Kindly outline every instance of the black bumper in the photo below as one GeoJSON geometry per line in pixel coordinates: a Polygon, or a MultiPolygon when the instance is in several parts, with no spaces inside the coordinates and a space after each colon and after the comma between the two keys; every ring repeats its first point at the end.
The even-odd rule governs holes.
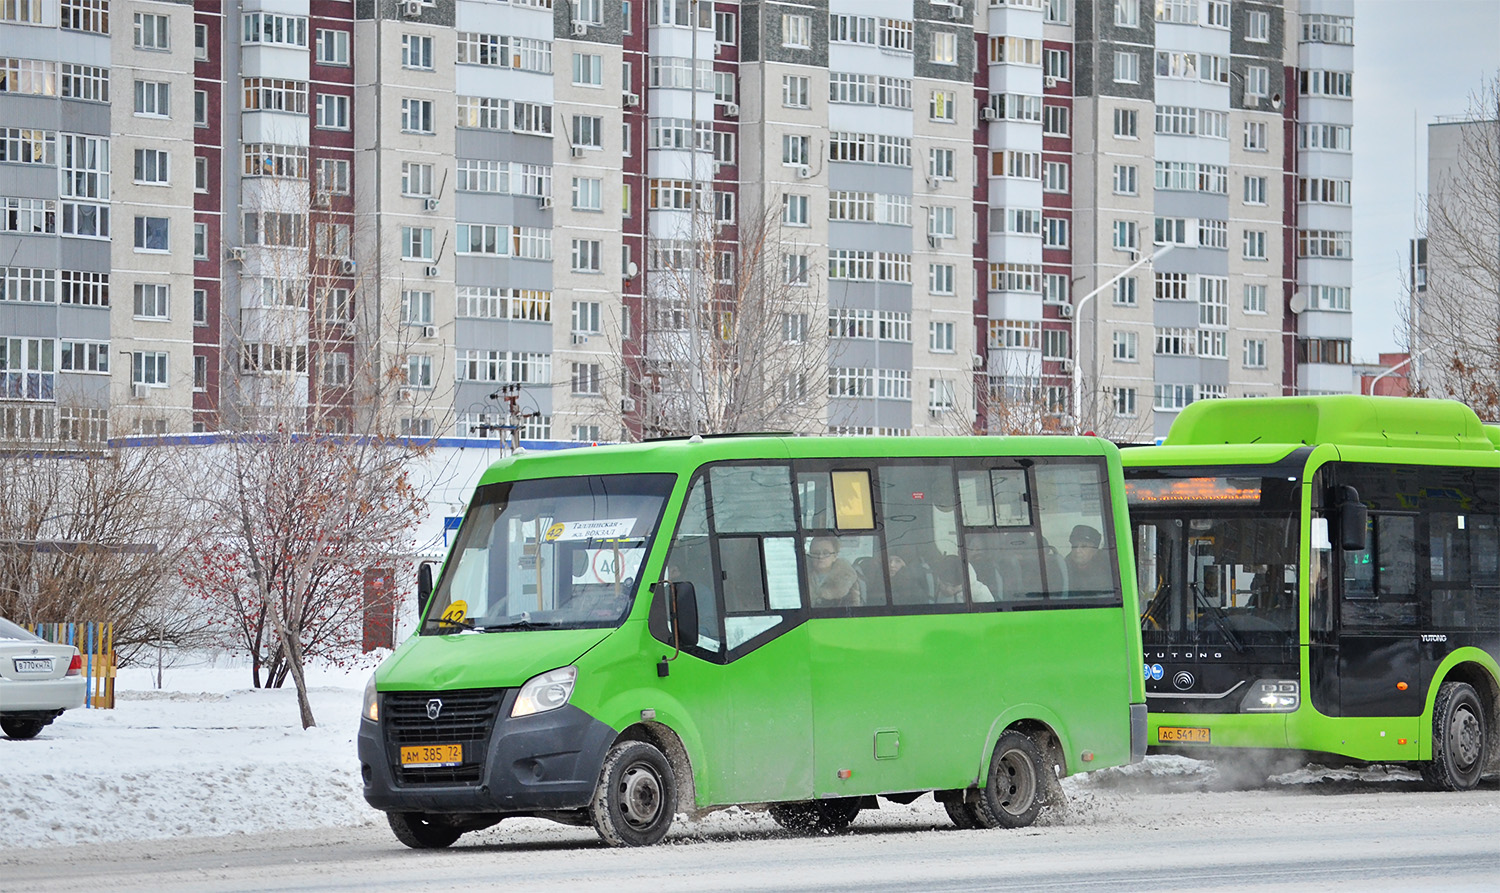
{"type": "Polygon", "coordinates": [[[392,741],[384,725],[361,719],[358,743],[366,801],[379,810],[394,812],[529,814],[541,811],[568,810],[588,806],[606,754],[618,733],[571,704],[545,713],[517,718],[508,717],[517,692],[510,690],[503,697],[474,782],[416,782],[400,780],[398,743],[392,741]]]}

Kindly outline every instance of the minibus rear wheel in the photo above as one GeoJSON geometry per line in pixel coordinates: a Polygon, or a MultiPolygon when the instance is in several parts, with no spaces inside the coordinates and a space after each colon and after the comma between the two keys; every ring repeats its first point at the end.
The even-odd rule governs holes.
{"type": "Polygon", "coordinates": [[[1050,770],[1034,740],[1029,736],[1014,729],[1002,734],[995,748],[986,784],[976,804],[981,823],[988,827],[1018,828],[1031,825],[1039,813],[1044,797],[1044,774],[1050,770]]]}
{"type": "Polygon", "coordinates": [[[653,845],[665,838],[674,817],[677,794],[675,776],[667,759],[658,748],[646,742],[628,740],[615,743],[606,756],[589,810],[595,829],[606,844],[616,847],[653,845]]]}
{"type": "Polygon", "coordinates": [[[421,813],[407,813],[391,812],[386,814],[391,828],[400,842],[414,849],[445,848],[450,846],[461,836],[462,831],[451,824],[434,821],[432,817],[421,813]]]}

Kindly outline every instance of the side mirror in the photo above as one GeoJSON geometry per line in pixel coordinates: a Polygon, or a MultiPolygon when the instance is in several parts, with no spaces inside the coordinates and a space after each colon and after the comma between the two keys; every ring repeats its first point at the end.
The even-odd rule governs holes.
{"type": "Polygon", "coordinates": [[[417,605],[419,614],[425,612],[434,588],[433,567],[432,562],[423,562],[418,566],[417,577],[417,605]]]}
{"type": "Polygon", "coordinates": [[[1368,509],[1359,499],[1359,495],[1355,487],[1343,486],[1338,489],[1339,497],[1337,504],[1339,523],[1340,546],[1346,551],[1361,551],[1367,548],[1368,509]]]}
{"type": "Polygon", "coordinates": [[[697,646],[699,639],[699,613],[694,584],[685,581],[669,583],[667,591],[669,602],[669,614],[673,631],[676,635],[676,644],[677,648],[697,646]]]}

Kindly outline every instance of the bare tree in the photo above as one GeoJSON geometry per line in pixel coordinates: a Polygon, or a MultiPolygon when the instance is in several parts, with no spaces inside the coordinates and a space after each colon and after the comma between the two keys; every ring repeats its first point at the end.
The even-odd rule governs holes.
{"type": "Polygon", "coordinates": [[[127,659],[148,642],[183,642],[191,639],[191,625],[180,616],[165,616],[160,609],[173,592],[178,549],[192,528],[191,507],[174,497],[170,482],[182,476],[183,450],[165,444],[108,448],[100,437],[73,438],[84,431],[64,426],[65,441],[4,443],[0,469],[0,614],[21,623],[88,621],[112,623],[115,648],[127,659]]]}
{"type": "Polygon", "coordinates": [[[287,180],[262,187],[251,212],[260,230],[244,260],[253,294],[245,295],[233,340],[239,347],[240,370],[224,397],[234,403],[222,416],[233,421],[199,459],[206,479],[196,485],[210,513],[206,532],[185,561],[184,578],[209,601],[237,647],[251,655],[253,684],[281,685],[289,676],[296,687],[303,728],[315,725],[303,670],[309,658],[340,658],[357,652],[361,638],[367,572],[380,569],[390,575],[410,557],[412,531],[426,504],[411,474],[412,464],[430,451],[440,358],[417,352],[397,321],[401,281],[375,282],[373,255],[354,262],[355,246],[372,244],[352,231],[352,216],[320,208],[303,181],[287,180]]]}
{"type": "Polygon", "coordinates": [[[618,365],[606,383],[624,388],[625,405],[637,407],[644,436],[658,436],[765,431],[821,431],[826,423],[830,341],[825,325],[827,307],[819,293],[812,246],[798,246],[782,228],[779,213],[746,211],[733,229],[719,229],[706,209],[694,214],[695,224],[678,239],[655,239],[647,245],[648,286],[644,302],[643,339],[638,348],[613,351],[618,365]]]}
{"type": "Polygon", "coordinates": [[[1413,289],[1406,313],[1405,347],[1415,355],[1414,392],[1421,395],[1451,397],[1466,403],[1486,418],[1500,418],[1500,76],[1499,72],[1472,95],[1466,120],[1453,124],[1459,128],[1455,154],[1443,182],[1434,183],[1426,203],[1428,252],[1425,291],[1413,289]]]}

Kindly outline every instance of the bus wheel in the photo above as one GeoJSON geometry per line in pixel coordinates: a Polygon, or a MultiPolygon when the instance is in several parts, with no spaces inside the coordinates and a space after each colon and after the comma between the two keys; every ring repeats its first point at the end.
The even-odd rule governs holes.
{"type": "Polygon", "coordinates": [[[1474,788],[1482,776],[1488,741],[1485,715],[1474,687],[1462,682],[1446,682],[1439,689],[1434,705],[1433,715],[1432,760],[1423,766],[1422,775],[1432,785],[1442,790],[1460,791],[1474,788]]]}
{"type": "Polygon", "coordinates": [[[1036,744],[1029,736],[1013,730],[1003,733],[995,748],[986,785],[976,803],[978,819],[987,827],[1019,828],[1031,825],[1037,817],[1043,798],[1043,773],[1049,770],[1036,744]]]}
{"type": "Polygon", "coordinates": [[[390,827],[400,842],[414,849],[433,849],[450,847],[461,835],[462,831],[452,825],[435,821],[431,817],[421,813],[405,813],[389,812],[387,816],[390,827]]]}
{"type": "Polygon", "coordinates": [[[854,820],[862,809],[857,798],[835,798],[823,800],[773,804],[768,810],[772,818],[782,827],[789,831],[803,834],[817,832],[831,833],[845,830],[854,820]]]}
{"type": "Polygon", "coordinates": [[[597,832],[607,845],[616,847],[653,845],[661,841],[668,832],[674,816],[676,797],[675,777],[665,756],[653,745],[639,741],[621,741],[613,746],[606,756],[590,807],[590,817],[597,832]]]}

